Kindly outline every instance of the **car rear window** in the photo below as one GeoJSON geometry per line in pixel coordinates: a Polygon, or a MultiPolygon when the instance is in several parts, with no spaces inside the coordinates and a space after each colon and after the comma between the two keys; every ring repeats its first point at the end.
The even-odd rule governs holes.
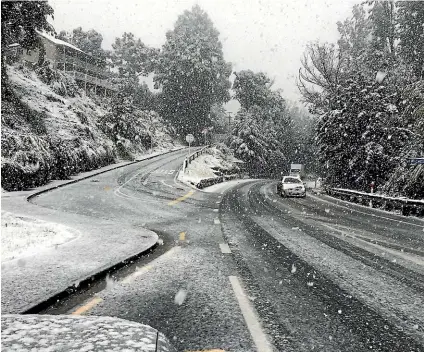
{"type": "Polygon", "coordinates": [[[296,178],[288,177],[290,178],[285,178],[283,179],[283,183],[301,183],[301,180],[297,178],[296,178]]]}

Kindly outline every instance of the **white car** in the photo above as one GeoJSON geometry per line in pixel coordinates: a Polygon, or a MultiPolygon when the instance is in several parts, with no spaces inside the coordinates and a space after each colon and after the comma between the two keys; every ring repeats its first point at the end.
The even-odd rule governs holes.
{"type": "Polygon", "coordinates": [[[284,197],[294,196],[299,197],[306,197],[306,190],[305,186],[302,181],[299,177],[291,176],[284,176],[282,180],[277,186],[277,193],[284,197]]]}

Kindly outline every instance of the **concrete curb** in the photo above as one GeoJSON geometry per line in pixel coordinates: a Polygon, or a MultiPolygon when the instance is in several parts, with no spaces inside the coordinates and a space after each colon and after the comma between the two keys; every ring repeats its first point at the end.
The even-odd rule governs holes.
{"type": "Polygon", "coordinates": [[[92,274],[90,274],[83,279],[79,281],[79,285],[77,287],[74,285],[69,286],[65,289],[58,292],[52,296],[43,300],[36,304],[24,309],[20,314],[37,314],[53,305],[53,304],[70,296],[85,290],[89,288],[92,284],[97,282],[106,278],[107,275],[115,272],[123,267],[129,263],[138,259],[144,255],[154,250],[159,244],[157,240],[153,245],[146,249],[116,263],[102,268],[100,271],[97,271],[92,274]]]}

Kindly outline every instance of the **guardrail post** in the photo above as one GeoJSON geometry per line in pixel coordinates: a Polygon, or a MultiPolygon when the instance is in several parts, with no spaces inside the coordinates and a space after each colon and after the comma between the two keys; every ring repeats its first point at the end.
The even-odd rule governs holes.
{"type": "MultiPolygon", "coordinates": [[[[374,193],[374,189],[375,183],[373,180],[370,185],[370,193],[372,194],[374,193]]],[[[372,209],[373,205],[373,201],[371,197],[370,202],[370,206],[372,209]]]]}

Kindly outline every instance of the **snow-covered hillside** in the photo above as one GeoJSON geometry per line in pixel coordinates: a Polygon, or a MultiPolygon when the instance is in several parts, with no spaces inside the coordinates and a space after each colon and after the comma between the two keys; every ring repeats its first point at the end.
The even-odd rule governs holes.
{"type": "Polygon", "coordinates": [[[176,144],[170,136],[170,132],[156,112],[150,111],[136,111],[131,125],[138,134],[133,139],[119,138],[118,142],[109,132],[113,126],[110,110],[110,101],[106,98],[95,97],[91,98],[75,84],[72,78],[59,71],[50,71],[48,77],[22,66],[7,66],[7,71],[14,94],[3,100],[1,109],[2,115],[2,187],[7,190],[23,189],[44,184],[53,179],[62,179],[76,173],[91,170],[111,163],[120,158],[135,158],[150,148],[152,134],[154,149],[170,149],[176,144]]]}

